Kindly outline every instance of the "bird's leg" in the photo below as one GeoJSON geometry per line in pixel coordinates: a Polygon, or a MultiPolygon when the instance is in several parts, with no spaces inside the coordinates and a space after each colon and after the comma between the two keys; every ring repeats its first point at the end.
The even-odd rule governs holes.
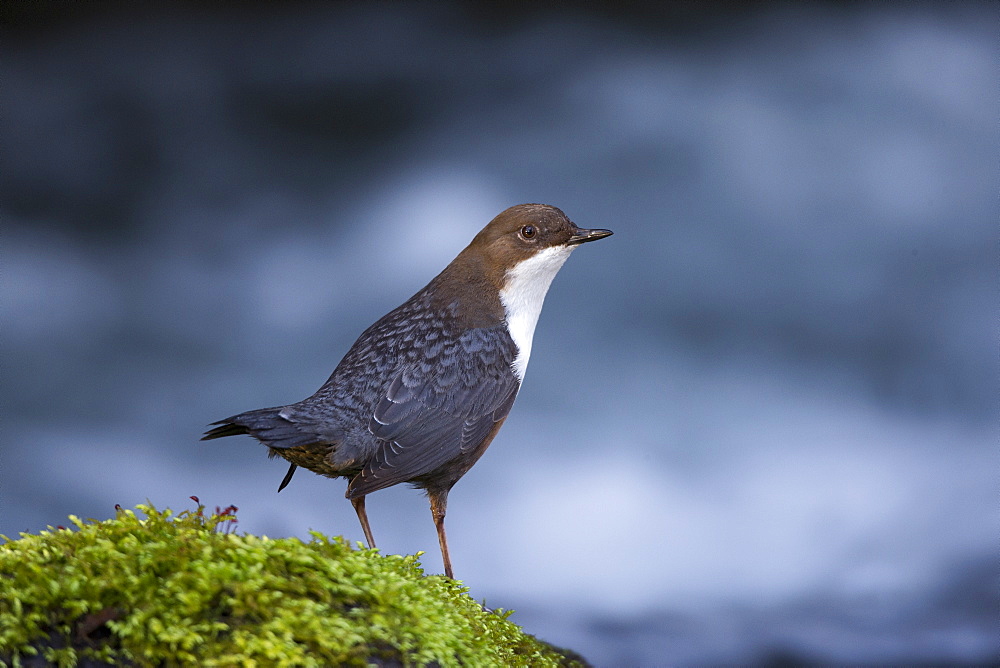
{"type": "Polygon", "coordinates": [[[431,510],[437,532],[444,565],[445,574],[449,579],[454,579],[452,567],[447,541],[444,523],[447,503],[448,490],[440,491],[428,492],[431,510]]]}
{"type": "Polygon", "coordinates": [[[369,549],[375,549],[376,546],[374,540],[369,524],[365,508],[365,496],[363,495],[350,499],[360,522],[368,544],[369,549]]]}

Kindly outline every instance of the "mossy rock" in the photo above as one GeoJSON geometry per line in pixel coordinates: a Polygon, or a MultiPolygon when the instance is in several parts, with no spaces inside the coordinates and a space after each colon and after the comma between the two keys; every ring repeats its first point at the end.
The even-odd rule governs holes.
{"type": "Polygon", "coordinates": [[[76,529],[52,529],[0,543],[0,663],[10,666],[56,665],[351,666],[357,665],[524,666],[586,665],[577,656],[565,654],[525,633],[506,618],[510,613],[488,611],[468,596],[465,586],[442,576],[424,576],[415,556],[380,556],[376,551],[352,548],[346,541],[313,532],[310,542],[236,534],[226,530],[234,518],[226,513],[206,516],[201,508],[176,514],[140,504],[143,520],[130,510],[120,510],[113,520],[85,522],[69,517],[76,529]]]}

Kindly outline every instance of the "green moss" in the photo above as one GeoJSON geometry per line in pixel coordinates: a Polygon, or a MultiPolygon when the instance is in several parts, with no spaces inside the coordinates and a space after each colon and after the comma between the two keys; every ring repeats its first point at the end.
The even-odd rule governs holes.
{"type": "Polygon", "coordinates": [[[0,663],[17,666],[40,661],[65,667],[97,661],[111,664],[237,666],[245,665],[314,666],[400,663],[404,665],[571,665],[575,662],[520,630],[501,613],[488,612],[468,596],[464,586],[441,576],[424,576],[415,556],[384,556],[314,532],[308,544],[295,538],[275,539],[219,531],[232,516],[205,516],[201,509],[176,514],[140,504],[143,520],[130,510],[120,510],[114,520],[85,522],[70,516],[75,529],[53,529],[0,544],[0,663]]]}

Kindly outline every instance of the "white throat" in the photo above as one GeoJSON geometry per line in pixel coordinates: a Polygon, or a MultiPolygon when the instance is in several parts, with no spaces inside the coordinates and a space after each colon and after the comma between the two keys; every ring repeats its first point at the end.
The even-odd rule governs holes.
{"type": "Polygon", "coordinates": [[[508,331],[519,350],[512,366],[519,381],[523,381],[531,351],[533,335],[545,296],[554,277],[576,246],[554,246],[541,251],[511,268],[506,275],[506,285],[500,292],[500,298],[505,310],[508,331]]]}

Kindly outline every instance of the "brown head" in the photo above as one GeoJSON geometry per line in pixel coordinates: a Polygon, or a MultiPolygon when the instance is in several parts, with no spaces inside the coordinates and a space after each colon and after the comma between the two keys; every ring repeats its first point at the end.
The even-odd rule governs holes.
{"type": "Polygon", "coordinates": [[[602,238],[612,234],[611,230],[579,228],[557,207],[541,204],[521,204],[510,207],[499,214],[478,233],[463,253],[477,254],[484,259],[487,271],[498,290],[504,286],[507,272],[521,262],[528,259],[549,248],[563,247],[570,248],[581,243],[602,238]]]}
{"type": "Polygon", "coordinates": [[[517,305],[524,302],[528,313],[534,312],[529,329],[533,330],[541,302],[553,277],[573,249],[580,244],[612,235],[609,229],[580,229],[558,208],[542,204],[520,204],[504,210],[485,226],[449,266],[434,281],[436,294],[450,304],[456,304],[460,315],[468,326],[485,326],[500,320],[512,320],[511,305],[519,312],[517,305]]]}

